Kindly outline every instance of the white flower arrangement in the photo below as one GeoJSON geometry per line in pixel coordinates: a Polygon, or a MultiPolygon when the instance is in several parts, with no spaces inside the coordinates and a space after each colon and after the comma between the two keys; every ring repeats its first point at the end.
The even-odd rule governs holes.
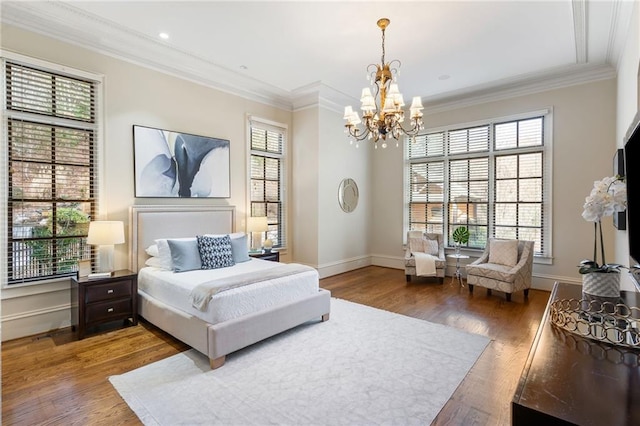
{"type": "Polygon", "coordinates": [[[604,216],[611,216],[616,212],[620,212],[626,210],[627,200],[626,185],[620,176],[614,176],[612,177],[606,177],[600,181],[595,181],[594,186],[589,196],[586,198],[582,215],[585,220],[592,222],[599,222],[604,216]]]}
{"type": "Polygon", "coordinates": [[[594,222],[594,255],[593,260],[583,260],[580,264],[579,273],[584,274],[592,272],[618,272],[621,265],[615,264],[607,264],[605,260],[605,256],[601,223],[602,218],[625,210],[627,205],[627,200],[626,185],[623,179],[619,176],[612,176],[594,182],[594,186],[590,194],[585,200],[584,209],[581,217],[590,222],[594,222]],[[599,231],[602,261],[602,266],[598,265],[597,260],[597,251],[598,229],[599,231]]]}

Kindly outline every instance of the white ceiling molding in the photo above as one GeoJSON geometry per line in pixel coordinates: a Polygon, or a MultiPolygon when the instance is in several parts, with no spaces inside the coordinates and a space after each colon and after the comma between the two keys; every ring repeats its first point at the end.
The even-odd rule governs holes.
{"type": "MultiPolygon", "coordinates": [[[[2,2],[2,22],[61,41],[132,63],[227,93],[289,111],[294,111],[319,106],[342,114],[345,105],[358,105],[358,100],[319,81],[289,91],[248,76],[241,71],[220,65],[195,54],[189,50],[147,35],[74,6],[73,2],[47,1],[2,2]]],[[[633,7],[637,7],[637,1],[611,0],[615,5],[611,12],[607,44],[607,59],[597,64],[589,63],[589,25],[590,0],[570,0],[575,50],[575,59],[569,50],[568,65],[448,91],[438,95],[422,98],[428,112],[432,112],[466,106],[615,77],[614,66],[618,64],[631,19],[633,7]]]]}
{"type": "Polygon", "coordinates": [[[606,57],[606,63],[615,65],[616,67],[620,64],[620,60],[623,50],[624,43],[619,43],[618,40],[624,40],[629,28],[633,11],[635,7],[638,7],[638,1],[628,2],[629,1],[614,0],[612,9],[610,31],[608,41],[606,57]]]}
{"type": "Polygon", "coordinates": [[[464,107],[547,91],[602,80],[616,78],[616,71],[611,65],[598,65],[576,64],[543,73],[529,74],[510,79],[504,79],[493,83],[471,87],[457,93],[448,93],[446,97],[438,98],[424,98],[425,113],[431,114],[464,107]]]}
{"type": "Polygon", "coordinates": [[[588,12],[587,5],[585,0],[572,0],[573,21],[575,42],[576,56],[576,63],[586,63],[588,60],[588,53],[587,22],[587,16],[588,12]]]}
{"type": "Polygon", "coordinates": [[[2,21],[30,31],[116,58],[204,85],[215,89],[251,100],[291,111],[290,95],[285,91],[248,77],[210,62],[170,45],[132,31],[113,23],[105,21],[59,2],[20,2],[2,4],[2,21]]]}

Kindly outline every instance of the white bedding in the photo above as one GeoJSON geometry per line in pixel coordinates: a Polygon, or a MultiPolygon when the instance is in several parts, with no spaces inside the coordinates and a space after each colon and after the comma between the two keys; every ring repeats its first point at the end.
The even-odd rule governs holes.
{"type": "Polygon", "coordinates": [[[198,270],[178,273],[153,267],[145,267],[140,270],[138,276],[138,286],[139,290],[163,302],[212,324],[222,322],[284,303],[290,302],[304,296],[315,294],[319,288],[317,271],[313,270],[299,274],[278,278],[228,290],[214,295],[209,303],[206,311],[200,311],[192,306],[189,297],[192,289],[199,284],[213,279],[222,278],[235,274],[269,269],[279,265],[275,262],[252,259],[247,262],[238,263],[231,267],[205,270],[198,270]]]}

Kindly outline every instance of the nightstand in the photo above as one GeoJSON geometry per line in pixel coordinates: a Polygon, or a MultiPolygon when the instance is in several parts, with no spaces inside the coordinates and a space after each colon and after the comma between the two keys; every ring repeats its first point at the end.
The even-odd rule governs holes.
{"type": "Polygon", "coordinates": [[[279,262],[279,252],[275,251],[271,251],[270,253],[261,252],[253,253],[249,253],[249,256],[254,258],[258,258],[264,260],[270,261],[279,262]]]}
{"type": "Polygon", "coordinates": [[[72,277],[71,286],[71,297],[72,313],[71,317],[72,329],[77,330],[79,339],[84,339],[87,329],[103,324],[119,320],[123,321],[123,325],[130,321],[132,325],[137,325],[138,321],[137,314],[137,274],[128,270],[114,271],[110,278],[94,279],[72,277]]]}

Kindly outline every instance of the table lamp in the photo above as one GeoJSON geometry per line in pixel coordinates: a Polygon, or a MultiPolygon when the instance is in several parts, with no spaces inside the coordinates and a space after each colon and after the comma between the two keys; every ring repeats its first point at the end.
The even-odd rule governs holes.
{"type": "Polygon", "coordinates": [[[87,239],[87,244],[98,246],[99,264],[98,272],[103,273],[111,273],[114,268],[114,244],[121,244],[125,242],[123,221],[90,221],[87,239]]]}
{"type": "Polygon", "coordinates": [[[262,244],[262,232],[266,232],[268,230],[268,226],[267,217],[247,217],[247,232],[251,232],[252,236],[251,241],[251,251],[254,252],[260,251],[260,248],[262,244]]]}

